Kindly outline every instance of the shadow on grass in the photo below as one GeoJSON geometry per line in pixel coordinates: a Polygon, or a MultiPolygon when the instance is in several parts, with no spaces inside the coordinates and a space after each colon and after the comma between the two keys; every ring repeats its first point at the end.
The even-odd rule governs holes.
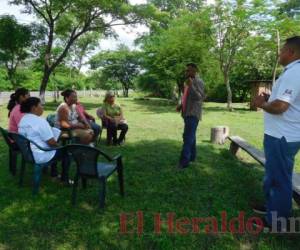
{"type": "Polygon", "coordinates": [[[215,107],[217,106],[212,107],[208,107],[204,106],[204,110],[206,111],[213,112],[234,112],[244,114],[250,112],[250,109],[248,108],[233,108],[233,111],[229,111],[226,107],[215,107]]]}
{"type": "MultiPolygon", "coordinates": [[[[63,187],[44,176],[42,183],[42,189],[38,197],[32,197],[30,184],[31,173],[27,170],[25,187],[20,189],[16,186],[17,180],[7,174],[7,168],[1,168],[0,195],[0,241],[3,246],[9,249],[31,248],[48,249],[58,248],[83,249],[113,249],[172,249],[177,248],[204,249],[217,248],[224,244],[234,247],[239,241],[250,240],[252,236],[245,235],[241,238],[232,238],[225,235],[189,234],[184,237],[177,234],[168,234],[166,228],[162,228],[162,235],[154,235],[153,230],[153,216],[160,212],[165,220],[168,212],[174,212],[177,218],[208,217],[215,216],[220,223],[220,211],[226,211],[229,218],[236,217],[239,211],[245,211],[247,216],[253,216],[248,202],[261,194],[260,188],[261,172],[253,168],[245,168],[241,162],[233,158],[228,151],[216,148],[210,144],[203,143],[197,147],[198,153],[197,161],[183,171],[178,171],[176,167],[181,146],[181,141],[159,139],[132,143],[128,142],[124,147],[102,147],[102,149],[112,155],[121,152],[124,158],[125,199],[119,197],[117,179],[114,174],[108,184],[106,207],[102,212],[97,209],[98,181],[90,181],[86,190],[78,189],[78,204],[73,208],[70,204],[71,189],[63,187]],[[123,235],[119,233],[119,214],[124,213],[134,213],[141,210],[144,215],[144,234],[139,237],[135,234],[123,235]]],[[[293,247],[298,243],[287,240],[276,239],[276,242],[264,241],[271,248],[272,244],[283,244],[288,247],[293,247]]],[[[254,246],[266,238],[262,235],[253,242],[254,246]]],[[[7,163],[7,156],[2,149],[1,158],[7,163]]],[[[128,225],[129,230],[137,230],[135,225],[128,225]]]]}

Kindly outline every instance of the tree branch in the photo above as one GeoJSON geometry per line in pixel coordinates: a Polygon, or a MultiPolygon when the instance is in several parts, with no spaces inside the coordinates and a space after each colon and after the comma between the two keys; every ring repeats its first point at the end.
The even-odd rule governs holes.
{"type": "Polygon", "coordinates": [[[35,3],[31,0],[26,1],[29,3],[40,16],[42,16],[42,18],[46,21],[49,26],[50,24],[50,20],[47,19],[47,18],[41,10],[39,10],[35,3]]]}

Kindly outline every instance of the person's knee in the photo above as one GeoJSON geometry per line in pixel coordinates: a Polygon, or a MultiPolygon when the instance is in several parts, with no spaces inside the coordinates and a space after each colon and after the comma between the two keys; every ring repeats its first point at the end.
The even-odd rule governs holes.
{"type": "Polygon", "coordinates": [[[94,135],[97,136],[100,134],[101,130],[101,128],[99,127],[95,127],[94,129],[93,127],[94,135]]]}

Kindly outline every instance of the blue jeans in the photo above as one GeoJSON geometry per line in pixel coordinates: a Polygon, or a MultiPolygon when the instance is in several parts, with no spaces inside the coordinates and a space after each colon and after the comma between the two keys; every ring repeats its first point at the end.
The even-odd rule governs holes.
{"type": "Polygon", "coordinates": [[[94,138],[98,138],[98,137],[100,133],[102,128],[101,127],[101,126],[97,124],[93,121],[89,121],[89,123],[91,127],[91,128],[94,132],[94,138]]]}
{"type": "Polygon", "coordinates": [[[272,225],[272,212],[277,212],[277,218],[282,217],[287,219],[291,216],[292,204],[292,196],[293,192],[292,187],[292,179],[295,155],[296,155],[300,148],[300,142],[287,142],[284,136],[280,139],[265,134],[264,139],[264,148],[266,160],[264,182],[263,187],[266,199],[266,204],[267,212],[266,219],[269,225],[272,225]]]}
{"type": "Polygon", "coordinates": [[[193,116],[186,116],[188,117],[184,117],[184,126],[183,141],[183,145],[181,153],[180,162],[181,165],[184,166],[188,165],[190,161],[194,161],[196,157],[196,132],[199,121],[197,117],[193,116]]]}

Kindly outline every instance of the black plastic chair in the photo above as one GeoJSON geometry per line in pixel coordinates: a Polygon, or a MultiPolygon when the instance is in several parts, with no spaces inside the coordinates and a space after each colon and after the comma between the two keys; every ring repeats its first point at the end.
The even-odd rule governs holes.
{"type": "Polygon", "coordinates": [[[34,142],[28,139],[24,136],[20,134],[9,132],[8,135],[11,138],[15,141],[19,148],[22,154],[22,162],[20,176],[19,185],[22,186],[23,184],[23,180],[25,171],[26,163],[28,163],[33,164],[34,168],[33,185],[33,194],[37,194],[39,190],[41,175],[42,169],[49,166],[50,165],[54,162],[57,161],[52,159],[48,162],[43,164],[37,164],[33,156],[31,148],[31,144],[35,146],[39,149],[46,152],[47,151],[51,151],[65,148],[63,147],[59,147],[47,149],[40,146],[34,142]]]}
{"type": "Polygon", "coordinates": [[[7,130],[1,127],[0,126],[0,130],[3,137],[5,141],[8,146],[9,150],[9,170],[12,175],[15,176],[17,171],[17,159],[19,154],[21,154],[21,152],[18,147],[16,143],[14,142],[12,138],[9,137],[8,132],[7,130]]]}
{"type": "Polygon", "coordinates": [[[105,206],[106,186],[107,180],[116,170],[118,174],[118,178],[120,189],[120,193],[123,198],[124,194],[123,168],[122,156],[118,155],[112,158],[100,150],[96,148],[84,145],[76,144],[71,144],[66,146],[67,150],[72,156],[76,163],[77,167],[76,176],[75,174],[72,196],[72,204],[75,205],[76,201],[77,190],[79,178],[82,178],[82,182],[84,189],[86,186],[86,182],[88,178],[98,179],[100,182],[100,186],[99,205],[101,209],[105,206]],[[99,156],[101,156],[108,162],[98,162],[99,156]]]}

